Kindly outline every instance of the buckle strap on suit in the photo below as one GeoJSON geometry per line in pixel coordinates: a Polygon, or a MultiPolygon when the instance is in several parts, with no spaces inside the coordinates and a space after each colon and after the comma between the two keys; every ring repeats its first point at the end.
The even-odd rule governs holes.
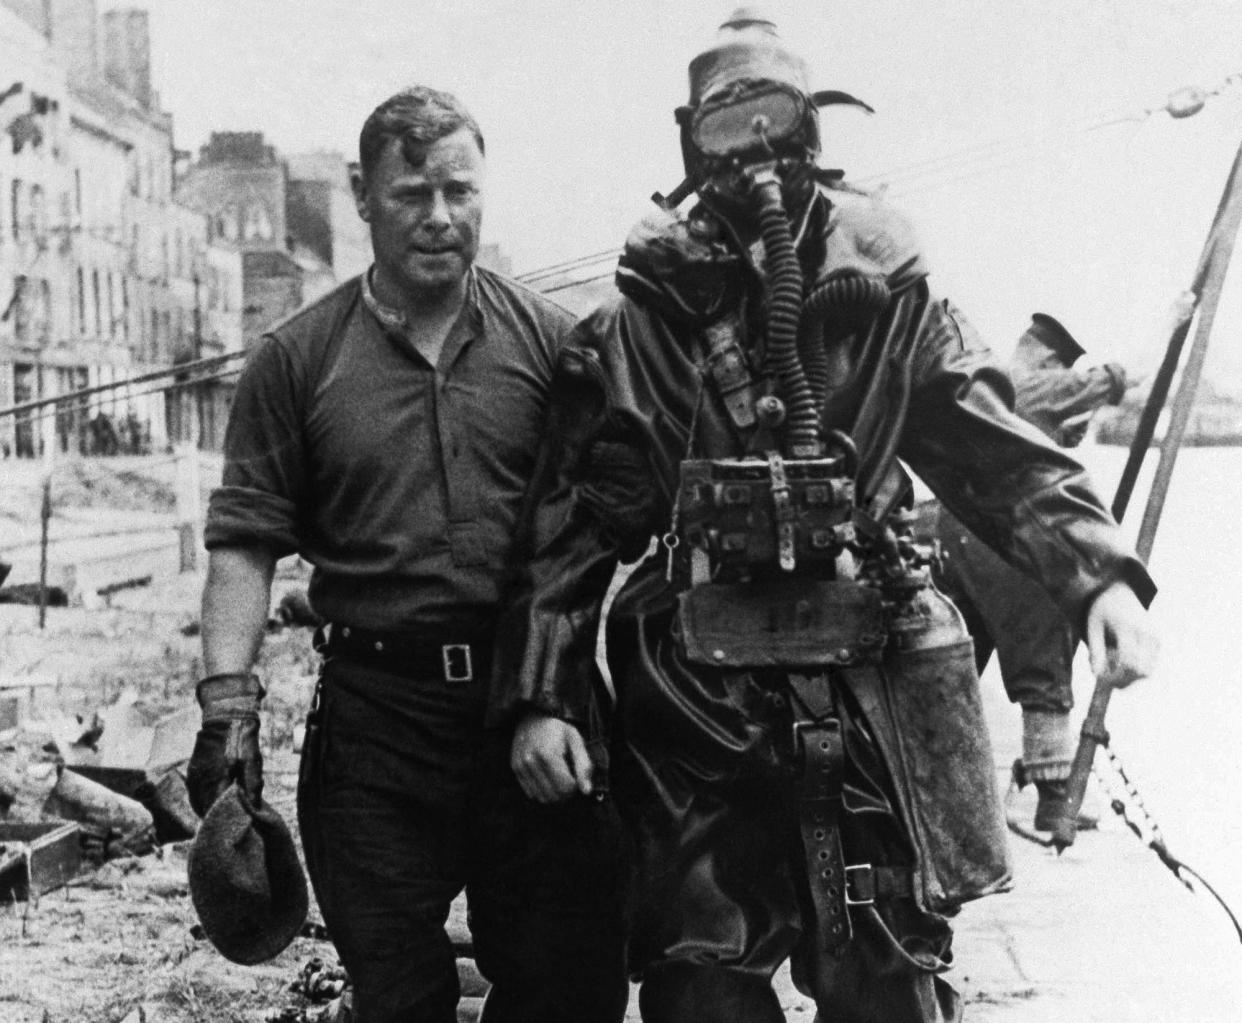
{"type": "Polygon", "coordinates": [[[799,823],[811,897],[815,912],[815,935],[821,951],[838,952],[853,936],[847,905],[875,896],[867,886],[868,876],[855,867],[852,892],[850,870],[846,865],[840,837],[840,817],[843,807],[844,755],[840,720],[833,714],[827,676],[790,674],[789,680],[795,699],[791,701],[794,717],[792,724],[793,750],[798,768],[799,823]]]}

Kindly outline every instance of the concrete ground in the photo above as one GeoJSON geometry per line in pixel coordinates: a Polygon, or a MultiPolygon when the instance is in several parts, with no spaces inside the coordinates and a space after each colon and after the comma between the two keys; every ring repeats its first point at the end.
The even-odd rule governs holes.
{"type": "MultiPolygon", "coordinates": [[[[956,925],[955,966],[948,977],[964,995],[966,1023],[1234,1023],[1242,1018],[1242,946],[1222,910],[1206,892],[1190,893],[1112,811],[1094,779],[1087,799],[1102,816],[1100,830],[1083,833],[1062,855],[1013,836],[1014,890],[964,906],[956,925]]],[[[1018,714],[1004,701],[998,679],[989,673],[984,680],[985,700],[999,764],[1009,764],[1018,754],[1018,714]]],[[[814,1006],[796,992],[783,972],[777,979],[789,1022],[811,1023],[814,1006]]],[[[1014,814],[1029,821],[1035,797],[1029,788],[1013,805],[1014,814]]],[[[1179,848],[1171,835],[1168,846],[1193,865],[1191,850],[1179,848]]]]}
{"type": "MultiPolygon", "coordinates": [[[[947,976],[965,996],[965,1023],[1234,1023],[1242,1018],[1242,948],[1225,915],[1206,892],[1190,894],[1111,810],[1095,779],[1088,793],[1089,808],[1102,815],[1100,830],[1085,832],[1061,856],[1013,835],[1011,844],[1015,868],[1014,890],[964,906],[956,924],[955,967],[947,976]]],[[[998,765],[1009,765],[1018,754],[1019,720],[1000,692],[999,679],[988,674],[983,684],[998,765]]],[[[812,1023],[815,1005],[795,991],[785,968],[777,975],[776,986],[789,1023],[812,1023]]],[[[1035,798],[1030,788],[1011,804],[1016,819],[1030,820],[1035,798]]],[[[1193,864],[1189,850],[1179,850],[1170,836],[1170,848],[1193,864]]],[[[632,999],[627,1020],[639,1020],[636,999],[632,999]]],[[[1005,768],[997,767],[1002,787],[1008,783],[1005,768]]]]}

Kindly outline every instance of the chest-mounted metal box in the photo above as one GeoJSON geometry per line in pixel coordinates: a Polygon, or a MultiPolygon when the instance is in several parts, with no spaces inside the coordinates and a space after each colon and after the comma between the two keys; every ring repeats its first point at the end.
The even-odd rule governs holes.
{"type": "Polygon", "coordinates": [[[838,554],[853,540],[854,480],[845,473],[843,458],[785,459],[774,453],[764,458],[722,459],[689,459],[681,462],[678,525],[679,556],[683,568],[693,581],[733,582],[792,572],[814,578],[833,578],[838,554]]]}

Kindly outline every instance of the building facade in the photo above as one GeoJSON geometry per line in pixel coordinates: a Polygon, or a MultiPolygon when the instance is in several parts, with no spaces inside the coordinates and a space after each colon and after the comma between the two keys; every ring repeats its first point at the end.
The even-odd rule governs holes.
{"type": "MultiPolygon", "coordinates": [[[[0,405],[32,400],[51,388],[74,382],[53,355],[70,335],[72,320],[70,305],[74,283],[71,261],[64,256],[68,241],[63,214],[73,177],[66,144],[68,129],[68,78],[57,60],[46,29],[46,12],[41,2],[5,3],[0,8],[0,179],[0,405]]],[[[33,454],[38,447],[40,422],[30,415],[19,419],[0,420],[0,454],[33,454]]]]}
{"type": "MultiPolygon", "coordinates": [[[[196,435],[209,447],[219,444],[215,397],[206,399],[206,412],[193,418],[185,410],[202,401],[163,388],[163,381],[133,386],[127,382],[203,355],[240,348],[241,303],[226,310],[211,305],[234,293],[241,280],[241,257],[227,247],[213,250],[206,218],[173,199],[173,120],[161,108],[151,81],[148,19],[144,10],[112,10],[100,17],[95,0],[0,0],[0,65],[13,77],[0,113],[0,203],[0,289],[7,290],[8,316],[0,321],[0,406],[109,385],[117,385],[80,402],[61,403],[56,414],[55,442],[61,450],[94,453],[147,449],[196,435]]],[[[35,456],[42,445],[41,413],[0,419],[0,453],[35,456]]]]}

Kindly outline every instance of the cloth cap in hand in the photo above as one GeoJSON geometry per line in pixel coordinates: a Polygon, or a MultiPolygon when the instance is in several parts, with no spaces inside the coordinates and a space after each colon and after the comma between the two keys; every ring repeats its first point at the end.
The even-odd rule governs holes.
{"type": "Polygon", "coordinates": [[[285,949],[301,929],[308,912],[308,889],[291,831],[276,811],[267,804],[254,808],[234,783],[218,798],[202,821],[189,854],[188,869],[191,899],[207,937],[224,957],[241,965],[251,965],[271,959],[285,949]]]}

